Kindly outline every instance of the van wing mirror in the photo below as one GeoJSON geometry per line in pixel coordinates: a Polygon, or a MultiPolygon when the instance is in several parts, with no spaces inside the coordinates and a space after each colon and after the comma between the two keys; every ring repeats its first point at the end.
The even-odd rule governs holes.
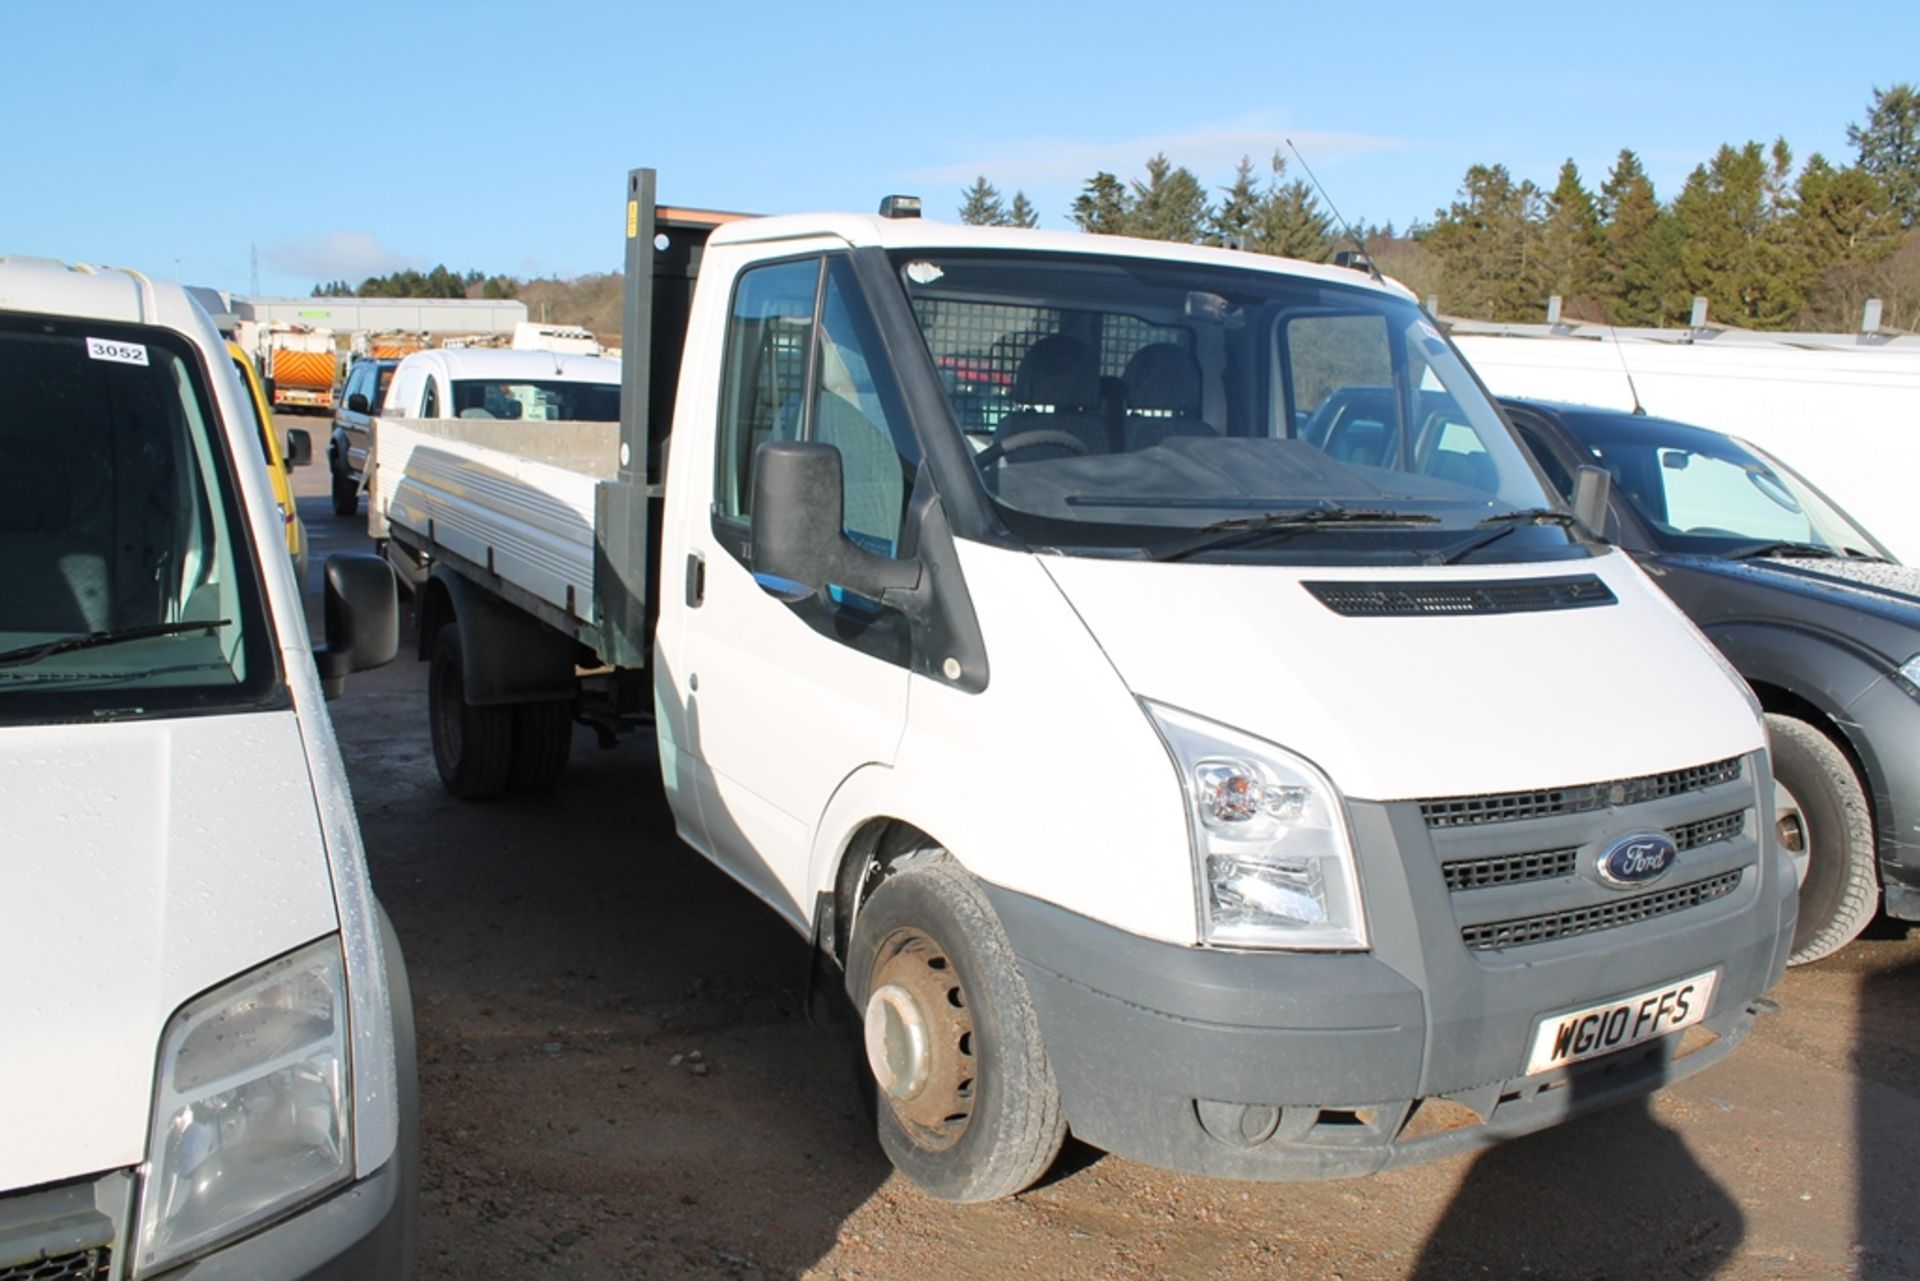
{"type": "Polygon", "coordinates": [[[1595,534],[1604,538],[1610,498],[1611,476],[1605,468],[1591,465],[1576,466],[1573,499],[1572,503],[1575,516],[1595,534]]]}
{"type": "Polygon", "coordinates": [[[324,575],[324,620],[326,643],[315,649],[315,659],[326,699],[338,697],[349,674],[382,666],[394,658],[398,650],[399,618],[398,579],[392,567],[379,555],[361,552],[336,554],[327,559],[324,575]]]}
{"type": "Polygon", "coordinates": [[[844,486],[841,454],[835,446],[819,442],[773,441],[760,444],[755,455],[750,558],[756,581],[770,593],[788,601],[801,601],[833,585],[879,601],[888,591],[911,591],[919,585],[921,573],[918,561],[901,561],[869,552],[849,539],[843,529],[844,486]]]}
{"type": "Polygon", "coordinates": [[[301,428],[288,429],[284,461],[287,470],[309,465],[312,460],[312,444],[309,432],[301,428]]]}
{"type": "Polygon", "coordinates": [[[347,408],[350,412],[359,413],[370,413],[369,401],[364,393],[356,392],[347,397],[347,408]]]}

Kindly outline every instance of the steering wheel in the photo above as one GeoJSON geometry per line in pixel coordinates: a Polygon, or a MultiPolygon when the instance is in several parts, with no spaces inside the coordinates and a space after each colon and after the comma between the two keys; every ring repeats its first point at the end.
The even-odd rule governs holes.
{"type": "Polygon", "coordinates": [[[1086,444],[1070,432],[1052,429],[1037,429],[995,439],[975,457],[976,464],[984,468],[1006,455],[1037,446],[1049,445],[1067,449],[1074,455],[1085,456],[1091,452],[1086,444]]]}

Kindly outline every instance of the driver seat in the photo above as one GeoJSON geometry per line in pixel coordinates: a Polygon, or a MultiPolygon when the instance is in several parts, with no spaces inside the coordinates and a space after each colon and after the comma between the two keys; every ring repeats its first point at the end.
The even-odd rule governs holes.
{"type": "MultiPolygon", "coordinates": [[[[1113,443],[1103,406],[1102,389],[1098,366],[1087,346],[1076,338],[1057,334],[1040,339],[1024,355],[1016,371],[1011,396],[1018,407],[1001,419],[995,437],[1003,443],[1003,451],[1019,460],[1027,459],[1016,438],[1038,431],[1063,432],[1077,440],[1087,453],[1109,453],[1113,443]]],[[[1074,452],[1067,447],[1035,444],[1035,458],[1057,458],[1074,452]]]]}

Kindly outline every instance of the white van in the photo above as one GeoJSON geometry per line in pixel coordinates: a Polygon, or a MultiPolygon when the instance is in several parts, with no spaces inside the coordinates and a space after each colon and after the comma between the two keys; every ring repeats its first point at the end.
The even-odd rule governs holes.
{"type": "Polygon", "coordinates": [[[386,417],[497,419],[548,421],[618,421],[621,365],[617,358],[552,351],[460,348],[419,351],[403,359],[391,376],[380,413],[386,417]]]}
{"type": "MultiPolygon", "coordinates": [[[[240,383],[214,325],[180,288],[127,273],[0,257],[0,805],[7,817],[0,889],[9,924],[0,934],[0,1091],[8,1116],[0,1151],[0,1277],[400,1277],[409,1273],[417,1147],[412,1014],[401,952],[373,893],[280,522],[240,383]]],[[[329,561],[330,614],[351,615],[359,637],[335,636],[318,657],[331,682],[392,657],[397,612],[391,570],[370,556],[329,561]]]]}
{"type": "MultiPolygon", "coordinates": [[[[1240,1178],[1352,1176],[1491,1143],[1672,1082],[1729,1052],[1783,966],[1794,915],[1794,875],[1772,836],[1772,782],[1758,710],[1727,664],[1632,562],[1557,500],[1454,349],[1405,291],[1349,271],[1193,246],[839,214],[736,220],[655,206],[645,170],[629,174],[627,285],[627,385],[620,425],[383,420],[369,508],[415,590],[437,764],[449,791],[469,798],[552,787],[579,718],[610,737],[652,710],[659,768],[680,834],[813,941],[818,992],[842,983],[863,1030],[881,1143],[899,1168],[933,1194],[966,1202],[1010,1194],[1042,1175],[1065,1135],[1167,1168],[1240,1178]]],[[[1598,520],[1605,472],[1585,468],[1587,520],[1598,520]]]]}

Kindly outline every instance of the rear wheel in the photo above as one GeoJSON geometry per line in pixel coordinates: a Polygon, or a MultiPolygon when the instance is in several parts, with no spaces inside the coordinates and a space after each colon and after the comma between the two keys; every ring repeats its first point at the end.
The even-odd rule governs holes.
{"type": "Polygon", "coordinates": [[[1059,1151],[1066,1131],[1055,1080],[1044,1053],[1037,1020],[1012,950],[985,897],[958,864],[944,858],[907,867],[883,880],[858,912],[849,949],[848,990],[862,1014],[865,1057],[877,1094],[876,1121],[880,1142],[895,1166],[928,1193],[951,1202],[980,1202],[1023,1191],[1044,1173],[1059,1151]]]}
{"type": "Polygon", "coordinates": [[[470,800],[489,799],[506,788],[513,759],[514,710],[510,705],[476,706],[466,702],[462,652],[457,625],[447,624],[437,633],[432,651],[429,678],[429,714],[436,765],[446,789],[454,796],[470,800]]]}
{"type": "Polygon", "coordinates": [[[1848,758],[1829,738],[1808,723],[1780,714],[1767,715],[1775,780],[1775,834],[1793,862],[1799,883],[1799,910],[1788,964],[1802,964],[1825,957],[1854,939],[1873,918],[1879,898],[1875,866],[1873,829],[1864,792],[1848,758]]]}
{"type": "Polygon", "coordinates": [[[357,513],[359,498],[357,482],[341,468],[337,468],[333,471],[331,483],[331,499],[333,511],[339,516],[350,517],[357,513]]]}
{"type": "Polygon", "coordinates": [[[510,770],[510,785],[516,791],[533,794],[550,792],[563,773],[570,757],[573,729],[572,703],[569,699],[518,704],[513,707],[513,743],[510,770]]]}

